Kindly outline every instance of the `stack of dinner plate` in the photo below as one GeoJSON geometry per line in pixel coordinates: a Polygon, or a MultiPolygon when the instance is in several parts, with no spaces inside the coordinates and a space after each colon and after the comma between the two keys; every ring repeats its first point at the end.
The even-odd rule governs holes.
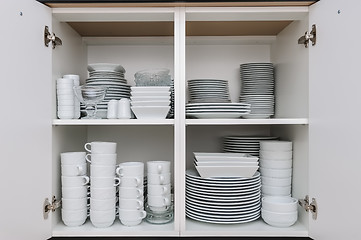
{"type": "MultiPolygon", "coordinates": [[[[107,86],[108,88],[105,97],[103,101],[97,105],[98,109],[97,115],[105,119],[107,115],[107,103],[111,100],[116,99],[114,100],[119,100],[122,98],[130,98],[130,85],[127,85],[127,81],[124,77],[125,70],[120,64],[101,63],[88,64],[89,78],[86,79],[86,85],[101,86],[107,86]]],[[[84,106],[82,106],[82,110],[84,111],[84,106]]]]}
{"type": "Polygon", "coordinates": [[[188,84],[189,102],[193,103],[197,103],[201,102],[210,103],[230,102],[228,83],[228,80],[212,79],[191,79],[193,80],[188,80],[188,84]]]}
{"type": "Polygon", "coordinates": [[[242,102],[251,104],[251,113],[243,118],[268,118],[274,115],[274,84],[275,86],[274,77],[274,68],[272,63],[248,63],[246,64],[241,64],[240,69],[241,83],[242,81],[241,94],[239,99],[241,103],[242,102]]]}
{"type": "Polygon", "coordinates": [[[186,113],[187,117],[196,118],[239,118],[250,113],[250,105],[243,103],[229,103],[225,102],[223,103],[190,103],[186,104],[186,113]]]}
{"type": "Polygon", "coordinates": [[[245,153],[249,154],[253,156],[259,156],[260,146],[260,141],[275,140],[279,139],[277,138],[279,137],[269,136],[227,136],[223,138],[223,152],[240,153],[245,153]]]}
{"type": "Polygon", "coordinates": [[[201,178],[195,170],[186,170],[186,216],[191,219],[202,222],[224,224],[229,224],[244,223],[254,221],[260,217],[261,202],[260,198],[261,194],[261,184],[260,173],[257,171],[251,178],[237,177],[201,178]]]}

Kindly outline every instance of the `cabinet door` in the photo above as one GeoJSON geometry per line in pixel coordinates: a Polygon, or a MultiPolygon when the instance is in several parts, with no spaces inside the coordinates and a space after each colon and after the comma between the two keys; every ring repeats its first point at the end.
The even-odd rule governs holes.
{"type": "Polygon", "coordinates": [[[1,87],[0,100],[1,104],[0,145],[1,152],[0,181],[0,239],[15,240],[23,239],[34,240],[48,239],[51,235],[51,221],[43,219],[43,205],[45,197],[51,197],[51,80],[51,48],[45,48],[43,41],[43,33],[45,25],[51,26],[51,12],[49,8],[33,0],[6,0],[1,2],[0,27],[1,31],[0,50],[1,87]]]}
{"type": "Polygon", "coordinates": [[[360,156],[361,142],[360,138],[361,134],[361,97],[360,93],[361,85],[360,74],[361,64],[360,60],[361,46],[360,42],[361,36],[360,26],[361,20],[360,10],[361,2],[357,0],[342,1],[336,0],[326,0],[314,4],[310,9],[310,26],[315,23],[317,27],[317,44],[309,49],[310,95],[310,119],[309,123],[310,137],[310,189],[310,197],[315,197],[318,205],[318,213],[317,220],[310,219],[309,233],[312,238],[319,240],[360,239],[361,193],[360,187],[361,179],[361,165],[360,156]]]}

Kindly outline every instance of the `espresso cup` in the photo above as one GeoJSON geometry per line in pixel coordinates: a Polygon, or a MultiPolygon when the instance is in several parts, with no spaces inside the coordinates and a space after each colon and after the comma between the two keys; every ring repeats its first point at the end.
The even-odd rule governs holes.
{"type": "Polygon", "coordinates": [[[115,209],[116,205],[116,198],[101,199],[93,198],[91,196],[90,201],[90,209],[92,210],[103,211],[107,210],[111,210],[115,209]]]}
{"type": "Polygon", "coordinates": [[[118,186],[120,183],[120,178],[114,177],[91,177],[90,181],[90,185],[95,188],[99,188],[114,187],[118,186]]]}
{"type": "Polygon", "coordinates": [[[119,176],[123,177],[140,176],[144,175],[144,163],[142,162],[125,162],[119,164],[116,170],[116,172],[119,176]]]}
{"type": "Polygon", "coordinates": [[[141,199],[133,199],[119,198],[119,203],[118,201],[119,207],[119,209],[138,210],[143,209],[144,203],[145,202],[141,199]]]}
{"type": "Polygon", "coordinates": [[[126,199],[135,199],[139,198],[143,196],[143,188],[127,187],[119,187],[119,198],[126,199]]]}
{"type": "Polygon", "coordinates": [[[148,161],[147,164],[147,172],[150,173],[158,174],[169,173],[170,171],[170,161],[148,161]]]}
{"type": "Polygon", "coordinates": [[[84,198],[78,198],[74,199],[62,198],[62,203],[61,201],[62,207],[62,209],[69,210],[83,210],[88,208],[87,200],[88,198],[86,197],[84,198]]]}
{"type": "Polygon", "coordinates": [[[60,154],[61,158],[61,163],[62,165],[66,165],[81,164],[86,163],[85,158],[86,153],[84,152],[65,152],[60,154]]]}
{"type": "Polygon", "coordinates": [[[115,209],[107,210],[94,210],[90,209],[90,218],[91,222],[94,226],[99,228],[103,228],[111,226],[114,222],[116,213],[115,214],[115,209]]]}
{"type": "Polygon", "coordinates": [[[97,188],[91,186],[90,189],[90,194],[91,198],[98,199],[104,199],[115,198],[116,196],[116,189],[115,187],[97,188]]]}
{"type": "Polygon", "coordinates": [[[146,216],[146,212],[143,210],[129,210],[119,209],[119,218],[122,224],[126,226],[134,226],[140,224],[142,221],[146,216]]]}
{"type": "Polygon", "coordinates": [[[171,184],[162,185],[154,184],[148,184],[147,186],[147,190],[149,195],[156,195],[160,196],[169,195],[171,192],[171,184]]]}
{"type": "Polygon", "coordinates": [[[80,226],[85,223],[86,219],[87,219],[88,213],[87,209],[77,210],[68,210],[62,209],[61,211],[62,215],[62,219],[65,225],[71,227],[73,227],[80,226]]]}
{"type": "Polygon", "coordinates": [[[87,162],[91,163],[93,165],[116,165],[117,158],[117,154],[86,154],[85,158],[87,162]]]}
{"type": "Polygon", "coordinates": [[[169,173],[160,174],[148,173],[147,176],[147,182],[148,184],[152,184],[165,185],[170,184],[170,180],[171,174],[169,173]]]}
{"type": "Polygon", "coordinates": [[[139,188],[143,186],[143,177],[141,174],[140,176],[128,177],[120,177],[120,182],[119,186],[122,187],[137,187],[139,188]]]}
{"type": "Polygon", "coordinates": [[[79,187],[62,187],[62,198],[72,199],[81,198],[86,198],[88,194],[88,187],[86,186],[81,186],[79,187]]]}
{"type": "Polygon", "coordinates": [[[162,212],[166,211],[171,204],[171,195],[169,194],[165,196],[158,196],[148,195],[147,197],[148,201],[148,205],[151,210],[155,212],[162,212]]]}
{"type": "Polygon", "coordinates": [[[69,165],[61,165],[61,170],[62,176],[79,176],[86,175],[87,171],[87,164],[85,163],[81,164],[69,165]]]}
{"type": "Polygon", "coordinates": [[[93,154],[114,154],[116,153],[117,143],[113,142],[89,142],[91,143],[86,143],[84,146],[85,150],[93,154]]]}
{"type": "Polygon", "coordinates": [[[115,165],[90,165],[90,176],[93,177],[114,177],[115,175],[115,165]]]}
{"type": "Polygon", "coordinates": [[[90,179],[89,178],[88,176],[63,176],[61,177],[62,187],[77,187],[84,186],[88,184],[90,179]]]}

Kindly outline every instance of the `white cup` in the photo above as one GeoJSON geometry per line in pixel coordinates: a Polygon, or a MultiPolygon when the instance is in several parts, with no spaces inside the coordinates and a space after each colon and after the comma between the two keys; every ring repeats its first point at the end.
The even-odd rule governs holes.
{"type": "Polygon", "coordinates": [[[86,153],[84,152],[65,152],[60,154],[61,158],[61,164],[66,165],[77,164],[81,164],[86,163],[85,158],[86,153]]]}
{"type": "Polygon", "coordinates": [[[90,177],[83,175],[85,176],[63,176],[61,177],[62,187],[77,187],[84,186],[88,184],[90,179],[88,178],[90,177]]]}
{"type": "Polygon", "coordinates": [[[74,84],[74,80],[67,78],[58,78],[56,82],[57,82],[57,86],[59,84],[74,84]]]}
{"type": "Polygon", "coordinates": [[[117,113],[118,109],[118,100],[113,100],[115,99],[111,100],[110,100],[107,105],[107,118],[110,119],[116,119],[118,115],[117,113]]]}
{"type": "Polygon", "coordinates": [[[81,186],[79,187],[62,187],[62,198],[72,199],[79,198],[86,198],[88,194],[88,187],[86,186],[81,186]]]}
{"type": "Polygon", "coordinates": [[[84,198],[72,199],[62,198],[62,209],[69,210],[82,210],[87,209],[88,206],[87,201],[88,198],[86,197],[84,198]]]}
{"type": "Polygon", "coordinates": [[[144,201],[139,199],[132,199],[120,198],[118,203],[119,207],[119,211],[121,209],[135,210],[139,210],[142,209],[144,205],[144,201]]]}
{"type": "Polygon", "coordinates": [[[91,163],[90,168],[90,176],[93,177],[114,177],[115,175],[115,165],[92,165],[91,163]]]}
{"type": "Polygon", "coordinates": [[[74,93],[73,89],[63,88],[58,89],[56,90],[57,94],[57,96],[62,95],[70,95],[74,94],[74,93]]]}
{"type": "Polygon", "coordinates": [[[113,142],[92,142],[90,143],[86,143],[84,146],[85,150],[93,154],[114,154],[116,153],[117,143],[113,142]]]}
{"type": "Polygon", "coordinates": [[[62,176],[79,176],[86,175],[87,171],[87,164],[85,163],[81,164],[67,165],[61,165],[61,170],[62,176]]]}
{"type": "Polygon", "coordinates": [[[156,195],[160,196],[169,195],[171,192],[171,185],[169,184],[165,185],[151,184],[147,184],[147,188],[149,196],[150,195],[156,195]]]}
{"type": "Polygon", "coordinates": [[[79,86],[80,82],[80,78],[79,75],[71,74],[67,74],[62,77],[66,79],[71,79],[73,80],[73,84],[76,86],[79,86]]]}
{"type": "Polygon", "coordinates": [[[66,100],[70,100],[74,101],[76,99],[74,95],[72,94],[65,94],[61,95],[57,95],[57,100],[60,101],[66,100]]]}
{"type": "Polygon", "coordinates": [[[119,164],[116,170],[116,172],[119,176],[123,177],[140,176],[144,175],[144,163],[142,162],[125,162],[119,164]]]}
{"type": "Polygon", "coordinates": [[[93,165],[116,165],[117,155],[118,154],[86,154],[85,158],[86,160],[87,161],[93,165]]]}
{"type": "Polygon", "coordinates": [[[69,99],[70,100],[58,100],[57,105],[60,106],[73,106],[74,108],[74,104],[75,105],[73,100],[69,99]]]}
{"type": "Polygon", "coordinates": [[[140,176],[128,177],[120,177],[120,182],[119,186],[122,187],[139,187],[143,186],[143,177],[141,174],[140,176]]]}
{"type": "Polygon", "coordinates": [[[95,188],[99,188],[114,187],[118,186],[120,183],[120,178],[114,177],[91,177],[90,181],[90,185],[95,188]]]}
{"type": "Polygon", "coordinates": [[[58,118],[61,119],[73,119],[75,116],[74,111],[58,111],[57,114],[58,118]]]}
{"type": "Polygon", "coordinates": [[[157,174],[168,173],[170,172],[170,161],[148,161],[147,164],[147,173],[153,173],[157,174]]]}
{"type": "Polygon", "coordinates": [[[148,193],[147,200],[148,198],[148,203],[149,207],[163,207],[170,206],[171,204],[171,195],[169,194],[165,196],[149,195],[148,193]]]}
{"type": "Polygon", "coordinates": [[[58,89],[71,89],[72,91],[74,84],[72,83],[57,83],[56,87],[58,91],[58,89]]]}
{"type": "Polygon", "coordinates": [[[118,104],[117,117],[120,119],[130,119],[131,117],[130,100],[127,98],[123,98],[119,100],[118,104]]]}
{"type": "Polygon", "coordinates": [[[116,188],[114,187],[100,188],[96,188],[91,186],[90,190],[90,194],[91,198],[98,199],[104,199],[115,198],[116,194],[116,188]]]}
{"type": "Polygon", "coordinates": [[[94,210],[90,209],[90,219],[92,223],[95,227],[102,228],[108,227],[112,225],[114,223],[115,217],[115,209],[107,210],[102,210],[104,211],[98,210],[94,210]]]}
{"type": "Polygon", "coordinates": [[[152,184],[165,185],[170,184],[170,179],[171,175],[170,173],[158,174],[154,174],[151,173],[147,174],[147,182],[148,184],[152,184]]]}
{"type": "Polygon", "coordinates": [[[101,199],[93,198],[91,196],[90,201],[90,209],[93,210],[101,211],[110,210],[115,210],[116,204],[116,198],[101,199]]]}
{"type": "Polygon", "coordinates": [[[134,199],[141,198],[143,195],[143,190],[142,188],[128,187],[119,187],[119,198],[130,199],[134,199]]]}
{"type": "Polygon", "coordinates": [[[85,223],[86,220],[88,215],[87,213],[87,209],[77,210],[68,210],[62,209],[61,211],[62,215],[62,219],[65,225],[71,227],[81,226],[81,225],[85,223]]]}
{"type": "Polygon", "coordinates": [[[146,216],[146,212],[143,210],[129,210],[119,209],[119,218],[122,224],[126,226],[134,226],[140,224],[142,221],[146,216]]]}

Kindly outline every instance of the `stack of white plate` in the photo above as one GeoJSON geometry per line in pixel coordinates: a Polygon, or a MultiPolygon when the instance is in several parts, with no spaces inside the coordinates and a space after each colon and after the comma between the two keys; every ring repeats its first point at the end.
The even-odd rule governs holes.
{"type": "Polygon", "coordinates": [[[246,64],[241,64],[240,69],[240,73],[242,84],[240,99],[239,98],[240,102],[251,103],[251,113],[243,117],[248,118],[268,118],[274,115],[274,68],[272,63],[248,63],[246,64]]]}
{"type": "Polygon", "coordinates": [[[194,152],[194,164],[199,174],[202,178],[215,177],[252,177],[258,169],[258,157],[254,157],[248,154],[238,153],[212,153],[198,152],[194,152]]]}
{"type": "Polygon", "coordinates": [[[222,102],[230,102],[228,83],[228,80],[210,79],[194,79],[188,81],[189,102],[194,103],[204,102],[208,103],[213,102],[213,103],[222,102]]]}
{"type": "Polygon", "coordinates": [[[239,118],[250,113],[250,105],[243,103],[229,103],[223,102],[225,103],[190,103],[186,104],[186,113],[187,117],[200,118],[239,118]]]}
{"type": "Polygon", "coordinates": [[[209,178],[201,178],[195,170],[186,170],[186,216],[191,219],[203,222],[223,224],[231,224],[251,222],[259,218],[261,205],[260,196],[261,181],[260,180],[260,173],[256,172],[251,178],[231,177],[209,178]]]}
{"type": "Polygon", "coordinates": [[[165,119],[168,114],[171,107],[170,108],[171,99],[170,101],[171,95],[170,86],[143,86],[139,87],[138,86],[134,87],[131,87],[131,108],[137,119],[165,119]]]}
{"type": "MultiPolygon", "coordinates": [[[[114,100],[119,100],[122,98],[130,98],[130,87],[127,83],[127,81],[124,77],[125,70],[120,64],[101,63],[88,64],[89,78],[85,80],[87,85],[102,86],[107,86],[108,90],[103,101],[97,105],[98,110],[97,115],[105,119],[107,115],[107,103],[111,100],[116,99],[114,100]]],[[[82,112],[86,109],[82,106],[82,112]]]]}
{"type": "Polygon", "coordinates": [[[223,140],[223,152],[244,153],[250,154],[254,156],[259,156],[260,145],[260,141],[270,140],[274,140],[278,139],[278,137],[268,136],[225,136],[223,140]]]}

